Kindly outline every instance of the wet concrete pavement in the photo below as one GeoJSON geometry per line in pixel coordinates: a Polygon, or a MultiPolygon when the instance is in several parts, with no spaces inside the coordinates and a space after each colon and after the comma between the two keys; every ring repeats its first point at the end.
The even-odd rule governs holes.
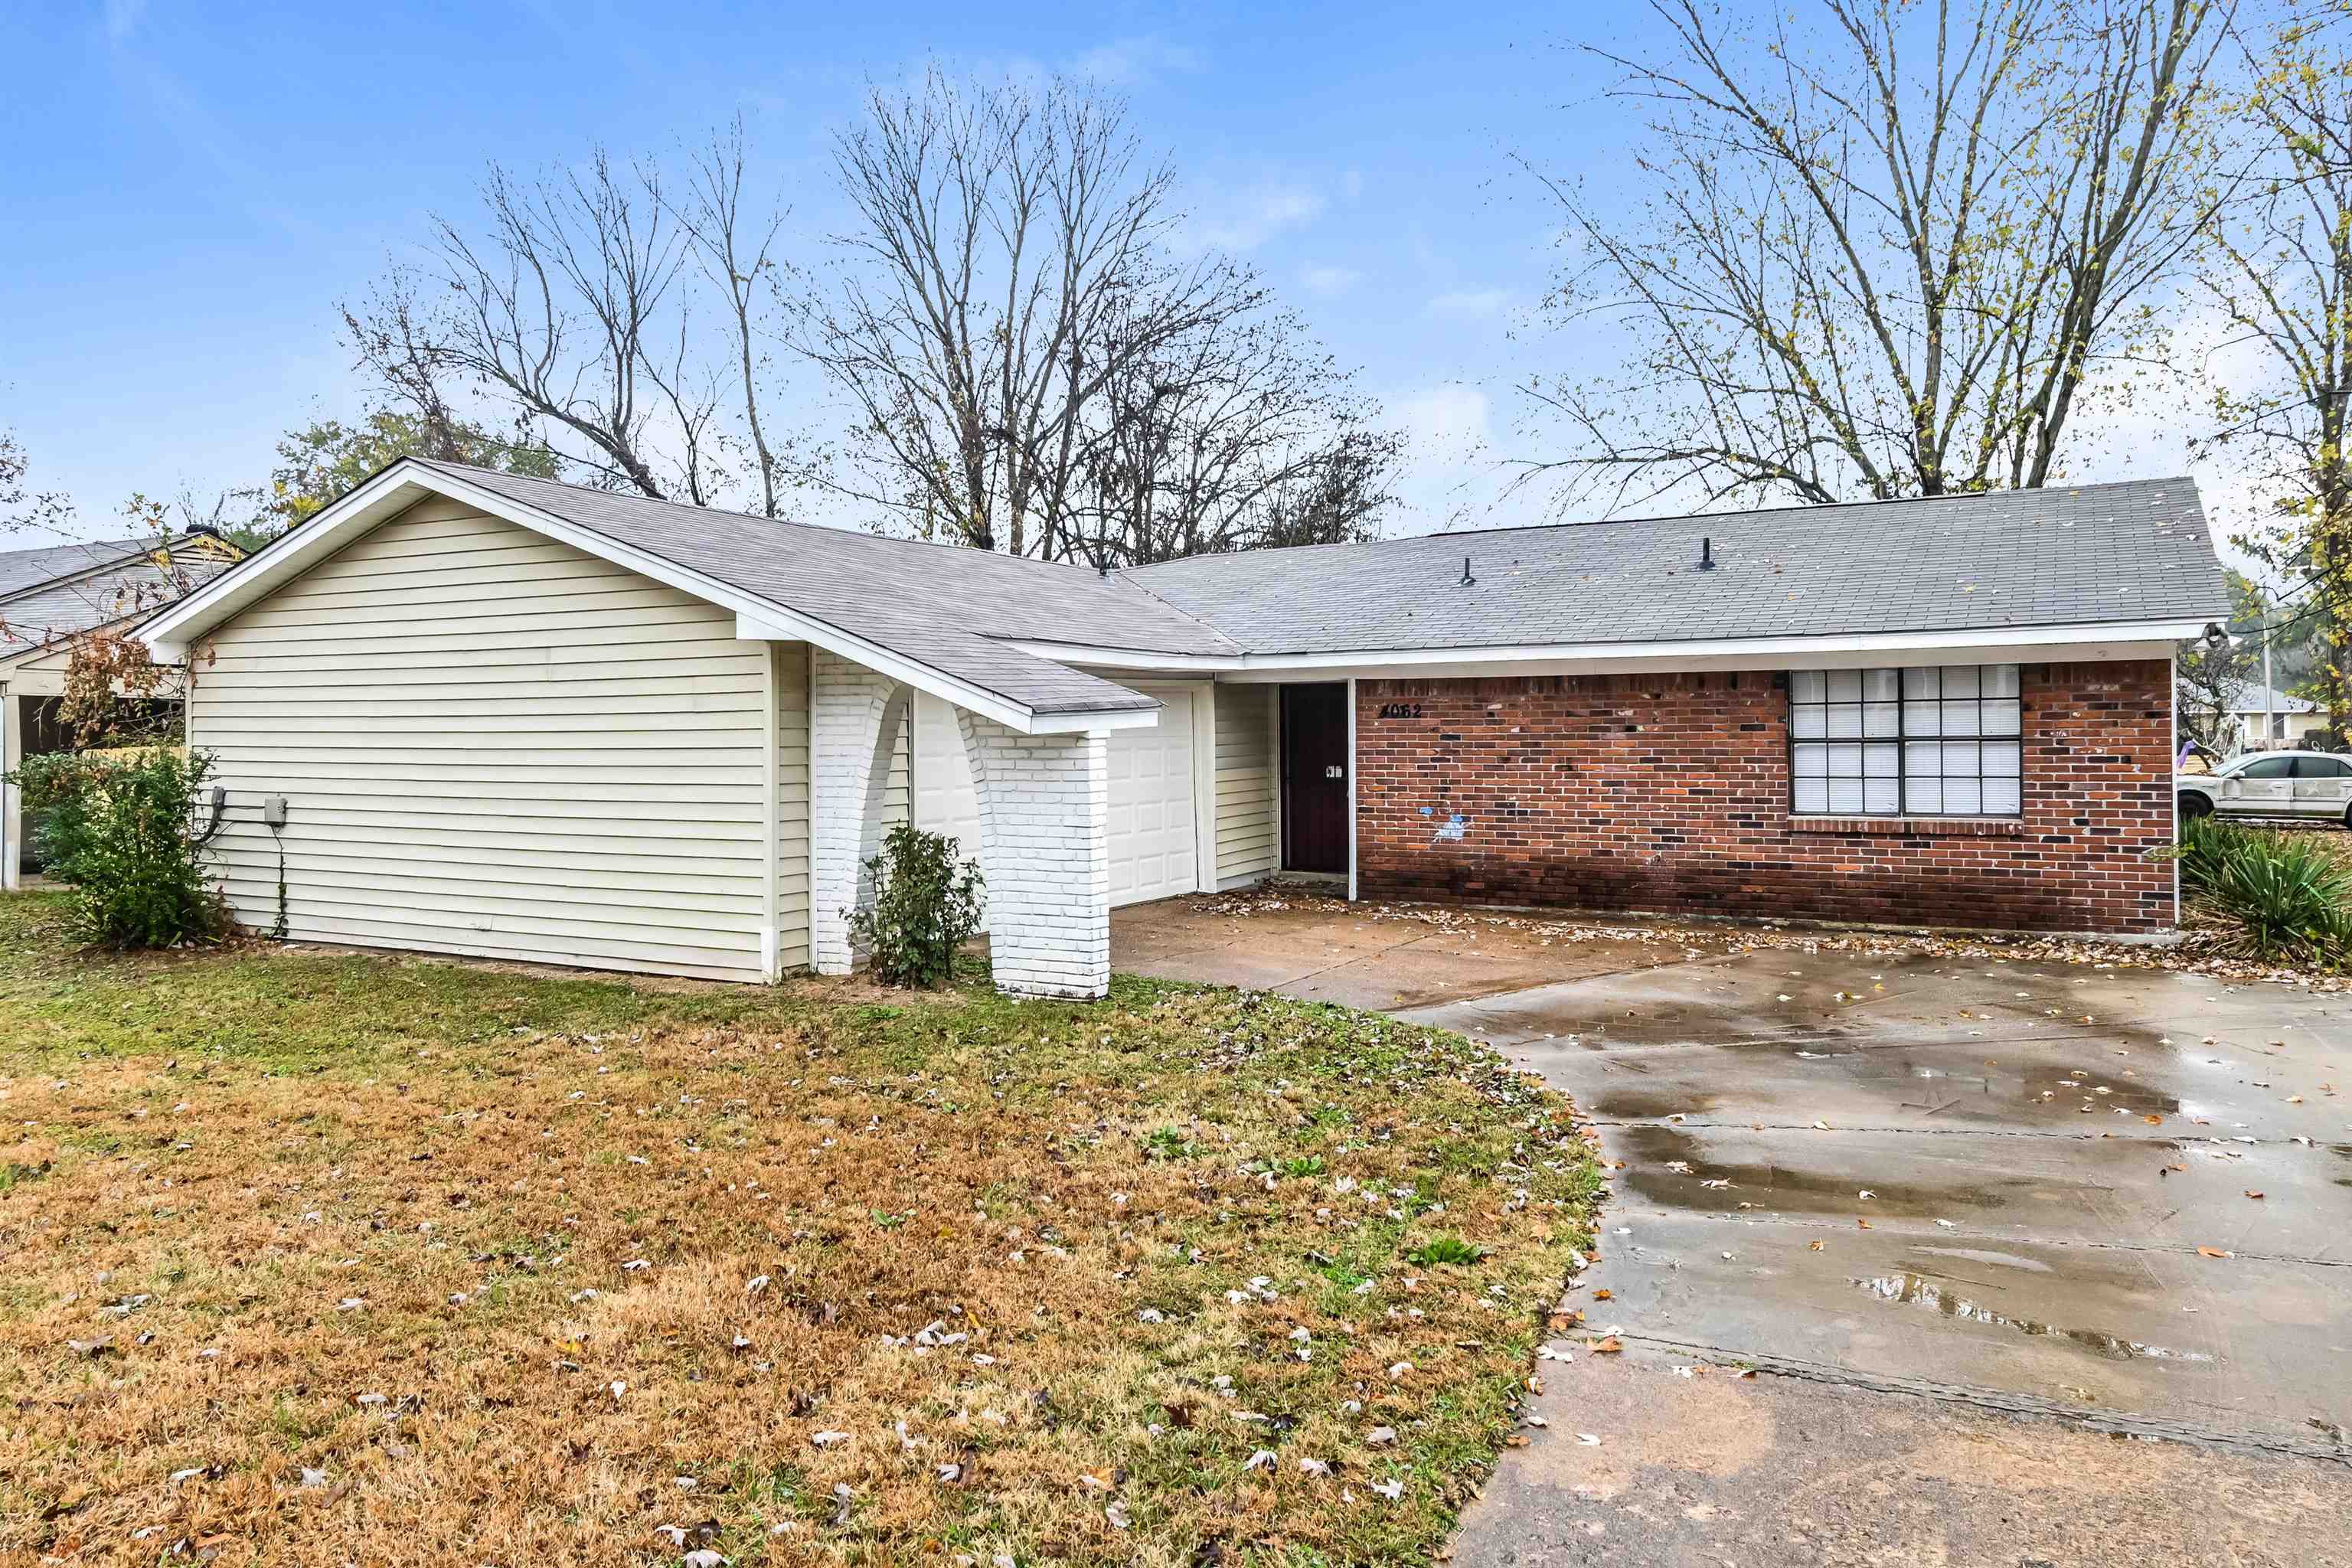
{"type": "Polygon", "coordinates": [[[1113,969],[1166,978],[1276,990],[1286,994],[1367,1009],[1394,1011],[1518,991],[1557,981],[1682,961],[1685,950],[1675,943],[1633,938],[1562,943],[1523,923],[1489,922],[1447,911],[1343,902],[1309,889],[1268,894],[1167,900],[1115,910],[1112,923],[1113,969]]]}
{"type": "Polygon", "coordinates": [[[2157,972],[2042,963],[1693,950],[1652,941],[1543,945],[1533,923],[1507,931],[1417,928],[1358,909],[1226,921],[1176,906],[1141,927],[1115,963],[1379,1007],[1485,1037],[1574,1098],[1596,1123],[1612,1175],[1598,1258],[1564,1302],[1627,1348],[1604,1357],[1561,1340],[1527,1447],[1510,1453],[1456,1542],[1456,1563],[1953,1562],[2352,1562],[2352,999],[2157,972]]]}
{"type": "Polygon", "coordinates": [[[2290,1452],[2347,1454],[2339,1434],[2352,1423],[2352,1004],[2272,988],[2232,988],[2200,976],[1990,963],[1768,952],[1538,987],[1407,1014],[1487,1038],[1574,1097],[1600,1124],[1615,1185],[1599,1264],[1582,1283],[1613,1293],[1606,1314],[1645,1345],[1939,1389],[2006,1405],[2075,1409],[2116,1430],[2173,1433],[2290,1452]]]}
{"type": "Polygon", "coordinates": [[[2352,1562],[2344,1522],[2352,1496],[2341,1464],[2114,1437],[2057,1423],[1987,1417],[1966,1405],[1763,1375],[1748,1381],[1686,1359],[1670,1365],[1581,1355],[1571,1364],[1546,1363],[1541,1403],[1555,1426],[1511,1456],[1465,1520],[1450,1561],[1457,1568],[1602,1563],[1614,1567],[1786,1564],[2001,1564],[2003,1568],[2147,1567],[2305,1568],[2352,1562]]]}

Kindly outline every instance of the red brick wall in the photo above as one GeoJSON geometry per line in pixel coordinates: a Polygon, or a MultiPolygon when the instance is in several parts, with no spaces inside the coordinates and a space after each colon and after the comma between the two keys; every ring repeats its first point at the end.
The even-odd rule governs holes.
{"type": "Polygon", "coordinates": [[[2173,866],[2144,858],[2172,836],[2170,679],[2164,661],[2023,666],[2023,817],[2016,822],[1791,818],[1786,679],[1769,672],[1368,681],[1358,683],[1358,868],[1364,895],[1457,901],[2033,930],[2148,931],[2173,924],[2173,866]],[[1381,717],[1384,704],[1419,703],[1420,717],[1381,717]],[[1440,835],[1455,814],[1464,818],[1458,841],[1440,835]]]}

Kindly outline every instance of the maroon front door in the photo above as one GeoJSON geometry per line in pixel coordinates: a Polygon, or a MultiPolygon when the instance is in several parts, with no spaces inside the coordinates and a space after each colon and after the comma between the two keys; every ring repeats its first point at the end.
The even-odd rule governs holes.
{"type": "Polygon", "coordinates": [[[1349,817],[1350,795],[1347,688],[1344,683],[1282,686],[1281,721],[1283,768],[1283,866],[1286,870],[1345,874],[1349,871],[1349,817]]]}

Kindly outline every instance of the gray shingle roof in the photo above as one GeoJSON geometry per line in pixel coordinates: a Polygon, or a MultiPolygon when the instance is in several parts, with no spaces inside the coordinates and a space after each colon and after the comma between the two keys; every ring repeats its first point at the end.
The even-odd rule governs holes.
{"type": "Polygon", "coordinates": [[[1241,648],[1200,623],[1118,579],[1082,567],[702,509],[446,464],[425,464],[872,641],[1043,713],[1148,709],[1157,702],[1108,680],[1024,653],[999,640],[1041,638],[1184,653],[1235,655],[1241,648]]]}
{"type": "Polygon", "coordinates": [[[1190,559],[1131,571],[1129,578],[1257,653],[1337,652],[1537,644],[1632,643],[2226,618],[2231,605],[2192,480],[2174,479],[1957,497],[1496,531],[1190,559]],[[1698,571],[1702,538],[1712,539],[1715,571],[1698,571]],[[1465,555],[1475,583],[1460,585],[1465,555]]]}
{"type": "Polygon", "coordinates": [[[2226,710],[2234,713],[2257,713],[2273,711],[2284,714],[2309,713],[2318,711],[2318,706],[2315,702],[2282,692],[2270,691],[2259,681],[2238,682],[2229,692],[2230,708],[2226,710]],[[2266,693],[2271,700],[2266,706],[2266,693]]]}
{"type": "Polygon", "coordinates": [[[129,558],[146,548],[150,541],[135,540],[69,542],[0,552],[0,598],[6,598],[36,589],[58,579],[82,574],[129,558]]]}
{"type": "Polygon", "coordinates": [[[154,611],[226,570],[233,562],[211,552],[178,549],[184,540],[160,542],[173,557],[169,571],[152,559],[159,542],[150,539],[68,545],[0,555],[0,659],[62,637],[154,611]]]}
{"type": "Polygon", "coordinates": [[[1506,530],[1202,557],[1106,575],[1076,566],[752,517],[447,464],[420,463],[862,637],[1044,714],[1153,706],[1123,686],[1008,646],[1022,641],[1207,657],[1935,632],[2222,619],[2230,602],[2192,481],[2177,479],[1927,500],[1506,530]],[[1702,538],[1711,540],[1715,570],[1698,570],[1702,538]],[[1475,581],[1460,584],[1465,554],[1475,581]]]}

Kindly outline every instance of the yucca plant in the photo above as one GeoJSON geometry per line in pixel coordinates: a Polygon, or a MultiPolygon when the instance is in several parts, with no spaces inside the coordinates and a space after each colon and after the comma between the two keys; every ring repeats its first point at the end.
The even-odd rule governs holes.
{"type": "Polygon", "coordinates": [[[2352,867],[2312,837],[2201,819],[2185,823],[2179,852],[2184,885],[2210,906],[2240,924],[2252,952],[2266,959],[2284,958],[2332,967],[2352,963],[2352,867]]]}

